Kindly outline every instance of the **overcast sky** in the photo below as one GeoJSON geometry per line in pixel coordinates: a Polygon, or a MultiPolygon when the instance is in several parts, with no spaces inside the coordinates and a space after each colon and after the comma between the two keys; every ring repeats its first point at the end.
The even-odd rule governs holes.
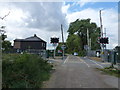
{"type": "Polygon", "coordinates": [[[90,18],[91,20],[91,22],[93,22],[97,23],[98,26],[100,26],[99,21],[99,10],[104,9],[102,12],[103,25],[103,29],[106,28],[107,36],[109,37],[110,41],[109,45],[107,45],[107,48],[113,48],[118,45],[118,3],[116,2],[8,2],[2,3],[1,1],[0,6],[0,17],[2,17],[7,14],[10,10],[10,14],[3,20],[0,19],[0,26],[6,26],[5,30],[8,37],[7,39],[11,41],[13,44],[13,40],[17,38],[19,39],[24,38],[26,38],[34,35],[35,33],[39,37],[47,42],[47,49],[53,48],[52,47],[52,45],[50,43],[50,37],[52,36],[56,36],[60,38],[60,43],[61,41],[61,32],[60,28],[61,24],[63,24],[64,34],[65,41],[67,38],[67,32],[69,25],[69,23],[74,21],[79,18],[80,19],[85,19],[90,18]]]}

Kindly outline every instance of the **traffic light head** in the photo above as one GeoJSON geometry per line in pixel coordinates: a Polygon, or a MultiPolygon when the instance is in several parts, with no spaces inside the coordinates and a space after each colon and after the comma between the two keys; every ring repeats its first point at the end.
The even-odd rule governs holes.
{"type": "Polygon", "coordinates": [[[104,38],[105,42],[104,40],[105,44],[106,44],[110,43],[108,41],[108,37],[104,38]]]}
{"type": "Polygon", "coordinates": [[[108,37],[103,37],[105,38],[102,37],[99,39],[100,43],[104,44],[108,44],[109,42],[108,37]]]}
{"type": "Polygon", "coordinates": [[[53,43],[53,38],[51,38],[50,43],[53,43]]]}
{"type": "Polygon", "coordinates": [[[51,43],[59,43],[59,38],[51,38],[51,43]]]}

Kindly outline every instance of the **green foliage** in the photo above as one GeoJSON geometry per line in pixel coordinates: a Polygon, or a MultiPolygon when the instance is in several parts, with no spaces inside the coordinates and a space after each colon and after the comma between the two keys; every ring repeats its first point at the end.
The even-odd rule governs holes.
{"type": "Polygon", "coordinates": [[[7,35],[3,34],[0,36],[2,39],[2,51],[5,52],[12,50],[11,49],[11,42],[7,40],[5,40],[7,37],[7,35]]]}
{"type": "MultiPolygon", "coordinates": [[[[63,44],[63,43],[59,43],[57,47],[56,48],[56,56],[62,56],[62,53],[58,53],[58,50],[61,50],[62,52],[62,48],[61,48],[63,44]]],[[[66,52],[66,48],[64,50],[65,54],[66,52]]],[[[66,47],[66,43],[64,43],[65,47],[66,47]]]]}
{"type": "Polygon", "coordinates": [[[91,49],[93,50],[100,49],[100,45],[97,43],[97,39],[100,35],[100,29],[101,28],[97,27],[96,23],[90,22],[90,19],[84,19],[80,20],[78,19],[74,22],[70,23],[70,25],[68,31],[69,35],[68,36],[66,44],[67,42],[67,52],[74,53],[72,52],[77,52],[81,54],[79,55],[83,55],[85,53],[84,49],[84,45],[88,45],[87,40],[87,29],[89,32],[89,39],[90,37],[92,42],[91,45],[92,45],[91,49]]]}
{"type": "Polygon", "coordinates": [[[61,43],[59,43],[56,49],[56,52],[58,50],[62,50],[61,47],[63,44],[61,43]]]}
{"type": "Polygon", "coordinates": [[[2,41],[4,41],[7,37],[7,35],[3,34],[0,36],[2,37],[2,41]]]}
{"type": "Polygon", "coordinates": [[[3,52],[8,51],[10,51],[11,47],[11,42],[6,40],[2,42],[2,44],[3,52]]]}
{"type": "Polygon", "coordinates": [[[2,69],[3,77],[2,75],[3,83],[2,81],[3,88],[40,88],[42,86],[42,82],[48,80],[50,75],[50,71],[52,68],[52,66],[51,65],[46,62],[48,61],[43,60],[40,56],[36,55],[26,54],[3,54],[2,60],[3,59],[2,65],[2,69]]]}
{"type": "Polygon", "coordinates": [[[81,41],[78,35],[74,35],[74,34],[70,36],[69,35],[66,43],[66,44],[68,48],[67,51],[68,49],[68,53],[71,53],[78,52],[82,50],[80,46],[81,43],[79,42],[81,41]],[[70,51],[71,52],[69,52],[69,51],[70,51]]]}

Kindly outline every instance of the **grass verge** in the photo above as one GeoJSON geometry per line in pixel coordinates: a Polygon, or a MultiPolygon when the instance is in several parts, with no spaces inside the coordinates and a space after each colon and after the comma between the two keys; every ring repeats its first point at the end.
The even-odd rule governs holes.
{"type": "Polygon", "coordinates": [[[104,69],[96,68],[97,69],[101,71],[105,74],[106,74],[118,77],[120,78],[120,70],[119,70],[116,68],[109,66],[111,67],[105,67],[104,69]]]}
{"type": "Polygon", "coordinates": [[[90,59],[101,62],[103,60],[101,58],[95,57],[89,57],[89,59],[90,59]]]}

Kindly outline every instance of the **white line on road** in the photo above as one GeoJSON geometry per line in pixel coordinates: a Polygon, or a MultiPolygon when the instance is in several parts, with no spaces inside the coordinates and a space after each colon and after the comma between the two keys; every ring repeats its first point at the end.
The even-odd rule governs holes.
{"type": "Polygon", "coordinates": [[[91,66],[88,64],[83,60],[85,64],[89,67],[91,66]]]}
{"type": "Polygon", "coordinates": [[[105,68],[103,66],[92,60],[89,61],[91,61],[102,68],[105,68]]]}
{"type": "Polygon", "coordinates": [[[68,60],[69,56],[68,56],[65,60],[63,64],[65,64],[68,60]]]}
{"type": "Polygon", "coordinates": [[[91,66],[88,64],[83,60],[79,58],[79,60],[86,64],[89,68],[91,66]]]}

